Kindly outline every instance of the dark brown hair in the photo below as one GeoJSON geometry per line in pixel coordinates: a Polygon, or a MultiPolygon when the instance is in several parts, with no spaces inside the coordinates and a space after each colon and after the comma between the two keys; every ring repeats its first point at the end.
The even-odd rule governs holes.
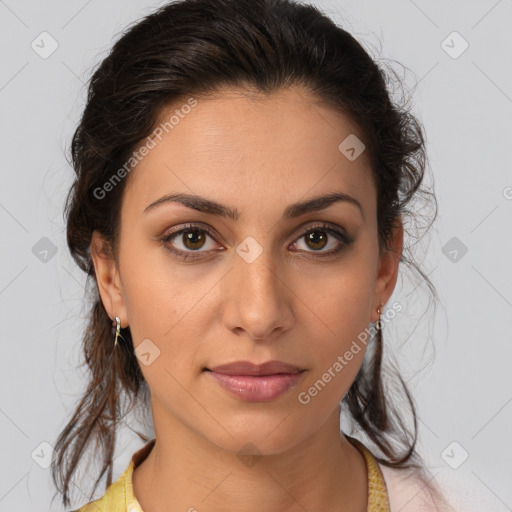
{"type": "MultiPolygon", "coordinates": [[[[72,140],[71,157],[76,177],[66,201],[67,242],[73,258],[92,283],[92,301],[88,326],[83,339],[84,358],[90,373],[88,386],[71,419],[57,439],[52,464],[52,476],[66,506],[70,503],[69,493],[74,472],[92,442],[102,449],[102,466],[90,497],[108,469],[106,487],[112,483],[112,470],[117,428],[124,416],[138,405],[148,408],[148,388],[134,353],[129,326],[121,330],[125,341],[114,352],[112,323],[100,299],[90,253],[91,234],[97,229],[109,244],[110,255],[116,259],[122,193],[128,178],[124,178],[108,192],[108,200],[104,200],[96,193],[130,158],[133,151],[153,130],[165,107],[187,97],[213,94],[224,85],[269,94],[284,87],[300,85],[320,102],[347,115],[360,129],[370,162],[377,190],[378,242],[381,250],[388,248],[394,222],[399,215],[413,222],[419,218],[411,206],[418,197],[432,201],[434,212],[430,225],[438,213],[434,194],[421,187],[426,167],[425,143],[422,125],[411,112],[408,102],[392,102],[389,87],[393,80],[348,32],[338,26],[315,7],[290,0],[184,0],[165,5],[127,29],[95,71],[89,83],[86,106],[72,140]]],[[[392,385],[385,389],[382,332],[378,331],[367,347],[369,354],[341,404],[348,412],[358,432],[367,437],[379,462],[389,467],[422,469],[422,462],[416,450],[417,422],[414,403],[403,380],[391,364],[387,375],[406,401],[401,412],[392,400],[392,385]],[[414,422],[411,433],[402,412],[407,412],[414,422]]],[[[419,273],[436,297],[433,285],[411,257],[406,236],[401,261],[419,273]]]]}

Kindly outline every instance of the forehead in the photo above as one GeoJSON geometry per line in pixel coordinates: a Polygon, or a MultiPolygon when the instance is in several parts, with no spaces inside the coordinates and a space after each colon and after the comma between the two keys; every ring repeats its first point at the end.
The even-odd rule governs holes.
{"type": "Polygon", "coordinates": [[[176,191],[197,194],[236,206],[242,211],[248,206],[247,199],[260,205],[278,202],[282,206],[308,196],[338,190],[356,196],[371,211],[375,191],[366,152],[355,159],[346,158],[344,141],[362,140],[362,135],[358,127],[345,115],[319,103],[303,89],[292,87],[266,95],[238,89],[224,89],[211,95],[188,98],[164,108],[150,138],[150,148],[130,173],[123,202],[141,211],[159,196],[176,191]]]}

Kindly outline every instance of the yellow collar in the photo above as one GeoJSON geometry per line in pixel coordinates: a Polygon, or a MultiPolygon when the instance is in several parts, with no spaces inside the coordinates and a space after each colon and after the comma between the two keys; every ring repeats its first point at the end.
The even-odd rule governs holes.
{"type": "MultiPolygon", "coordinates": [[[[100,510],[107,510],[111,512],[144,512],[133,493],[132,480],[133,471],[149,454],[157,440],[153,438],[134,454],[127,468],[117,481],[111,484],[102,498],[85,505],[75,512],[96,512],[100,510]]],[[[390,512],[390,508],[386,484],[377,461],[368,449],[360,442],[354,438],[350,437],[352,444],[358,448],[364,456],[368,472],[368,505],[367,512],[390,512]]]]}

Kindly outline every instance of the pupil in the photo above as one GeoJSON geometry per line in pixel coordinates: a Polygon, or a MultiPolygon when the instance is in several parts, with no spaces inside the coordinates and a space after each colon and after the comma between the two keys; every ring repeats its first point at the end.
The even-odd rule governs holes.
{"type": "Polygon", "coordinates": [[[326,244],[326,238],[322,231],[315,231],[308,234],[308,242],[312,242],[314,244],[320,244],[320,247],[311,247],[317,249],[322,249],[326,244]]]}

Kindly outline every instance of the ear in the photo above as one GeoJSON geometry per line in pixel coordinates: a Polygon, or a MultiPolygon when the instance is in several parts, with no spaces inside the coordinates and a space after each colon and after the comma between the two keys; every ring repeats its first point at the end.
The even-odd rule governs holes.
{"type": "Polygon", "coordinates": [[[379,307],[382,311],[381,303],[386,304],[393,292],[397,281],[399,264],[402,255],[403,243],[403,225],[401,216],[397,216],[393,223],[391,239],[389,242],[390,249],[383,249],[379,259],[379,267],[376,280],[374,298],[372,308],[372,315],[375,315],[375,319],[370,320],[375,323],[378,319],[376,311],[379,307]]]}
{"type": "Polygon", "coordinates": [[[104,306],[110,318],[114,320],[115,316],[119,317],[121,321],[121,327],[126,327],[128,324],[125,302],[123,296],[120,275],[110,248],[105,239],[99,232],[95,230],[92,235],[90,250],[92,260],[94,265],[96,278],[101,299],[104,306]]]}

